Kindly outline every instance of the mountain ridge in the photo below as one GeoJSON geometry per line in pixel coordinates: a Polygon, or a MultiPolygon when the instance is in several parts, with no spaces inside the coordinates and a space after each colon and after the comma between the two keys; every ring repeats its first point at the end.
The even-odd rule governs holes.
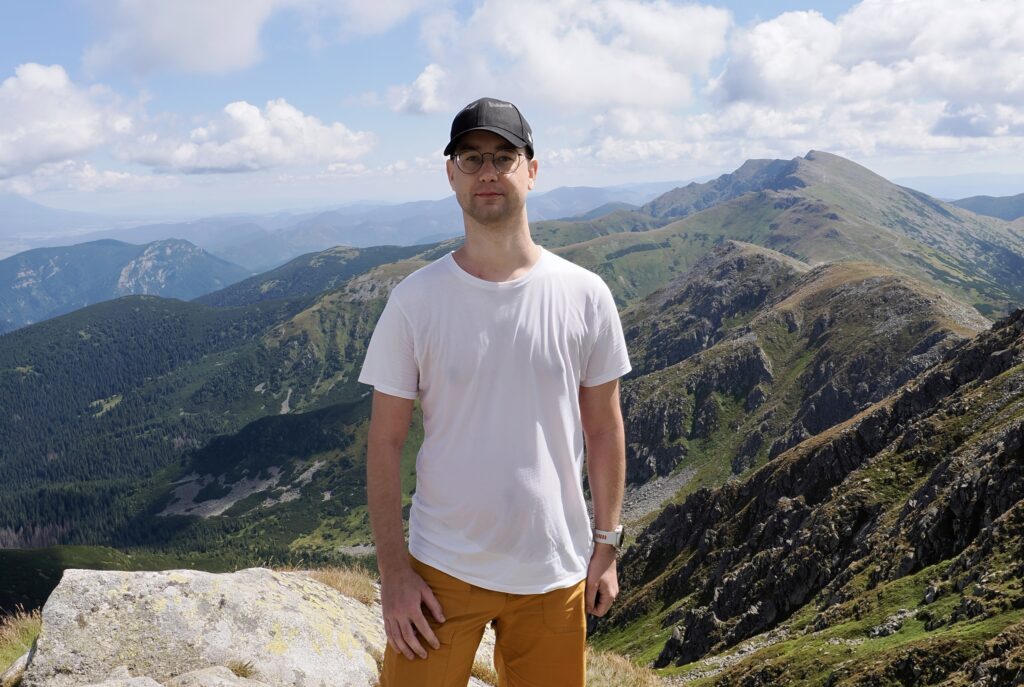
{"type": "Polygon", "coordinates": [[[187,299],[223,287],[248,275],[246,270],[214,256],[184,240],[170,239],[139,245],[108,239],[52,248],[37,248],[0,260],[0,333],[69,312],[91,304],[131,294],[144,294],[187,299]]]}
{"type": "MultiPolygon", "coordinates": [[[[1009,224],[981,217],[890,182],[855,163],[827,153],[816,151],[790,161],[753,161],[747,177],[760,179],[763,187],[743,192],[670,222],[640,213],[616,213],[615,227],[627,220],[641,223],[625,232],[605,233],[611,217],[569,225],[572,235],[583,240],[557,249],[569,259],[590,267],[606,279],[622,305],[645,295],[675,276],[684,272],[716,242],[731,239],[768,247],[810,264],[845,259],[866,260],[901,271],[936,286],[978,308],[983,315],[998,314],[1024,302],[1024,234],[1009,224]]],[[[703,185],[686,187],[686,199],[722,184],[727,175],[703,185]]],[[[563,227],[541,224],[542,233],[563,227]]],[[[689,199],[679,212],[689,212],[689,199]]],[[[665,216],[674,210],[662,207],[665,216]]]]}

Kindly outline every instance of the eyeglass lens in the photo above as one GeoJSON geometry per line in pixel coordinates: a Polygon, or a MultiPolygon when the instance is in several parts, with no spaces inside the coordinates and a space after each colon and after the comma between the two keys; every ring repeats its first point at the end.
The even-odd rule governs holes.
{"type": "Polygon", "coordinates": [[[521,155],[518,151],[510,150],[503,150],[493,153],[482,153],[470,150],[460,152],[455,155],[455,161],[460,170],[468,174],[475,173],[481,169],[487,156],[491,157],[492,163],[497,171],[502,174],[509,174],[517,169],[521,155]]]}

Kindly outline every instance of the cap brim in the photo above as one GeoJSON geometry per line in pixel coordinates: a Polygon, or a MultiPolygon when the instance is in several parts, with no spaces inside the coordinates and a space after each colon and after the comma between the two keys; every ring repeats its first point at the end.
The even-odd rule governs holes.
{"type": "Polygon", "coordinates": [[[488,131],[500,136],[518,148],[526,148],[532,156],[532,147],[528,142],[506,130],[498,127],[488,126],[481,126],[465,130],[449,142],[443,153],[446,156],[450,156],[454,151],[458,141],[464,135],[473,131],[488,131]]]}

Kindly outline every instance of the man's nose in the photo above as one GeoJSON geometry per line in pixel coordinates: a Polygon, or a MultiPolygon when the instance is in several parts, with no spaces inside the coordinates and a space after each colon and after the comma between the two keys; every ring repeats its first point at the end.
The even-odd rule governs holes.
{"type": "Polygon", "coordinates": [[[496,178],[499,174],[494,161],[494,156],[491,154],[485,154],[482,158],[481,168],[478,173],[483,178],[496,178]]]}

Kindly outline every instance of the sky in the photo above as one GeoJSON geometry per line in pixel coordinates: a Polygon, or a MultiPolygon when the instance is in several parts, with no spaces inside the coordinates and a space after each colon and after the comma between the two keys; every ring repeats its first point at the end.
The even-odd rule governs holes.
{"type": "Polygon", "coordinates": [[[364,200],[396,202],[449,196],[442,155],[454,112],[482,95],[515,102],[533,127],[540,170],[537,189],[692,179],[731,171],[750,158],[793,158],[814,149],[841,154],[889,178],[998,175],[1024,182],[1024,0],[925,0],[677,2],[670,0],[77,0],[0,1],[0,190],[52,207],[98,212],[185,216],[322,207],[364,200]]]}

